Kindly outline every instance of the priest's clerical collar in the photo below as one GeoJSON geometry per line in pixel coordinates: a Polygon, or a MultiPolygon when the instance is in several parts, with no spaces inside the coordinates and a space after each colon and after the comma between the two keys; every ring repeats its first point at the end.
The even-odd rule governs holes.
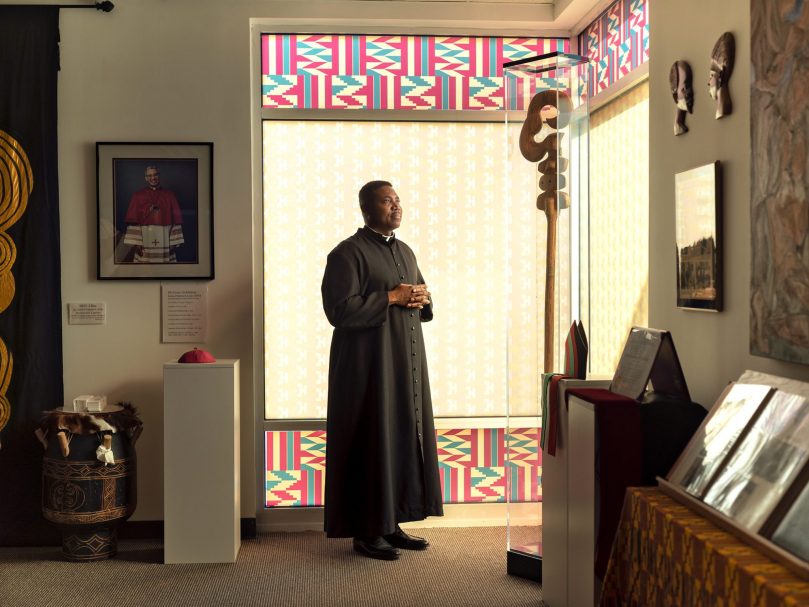
{"type": "Polygon", "coordinates": [[[369,230],[383,239],[386,243],[390,243],[395,237],[395,233],[393,232],[392,231],[390,235],[385,235],[377,231],[370,227],[371,226],[366,225],[365,227],[369,230]]]}

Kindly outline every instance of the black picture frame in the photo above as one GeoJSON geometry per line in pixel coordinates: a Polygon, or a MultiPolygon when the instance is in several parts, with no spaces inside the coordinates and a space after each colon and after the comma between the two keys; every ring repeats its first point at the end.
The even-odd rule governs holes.
{"type": "Polygon", "coordinates": [[[101,280],[158,280],[187,279],[210,280],[214,278],[213,202],[213,142],[96,142],[97,193],[97,277],[101,280]]]}
{"type": "Polygon", "coordinates": [[[676,292],[678,308],[720,312],[723,307],[723,279],[722,208],[721,166],[718,160],[675,175],[676,292]]]}

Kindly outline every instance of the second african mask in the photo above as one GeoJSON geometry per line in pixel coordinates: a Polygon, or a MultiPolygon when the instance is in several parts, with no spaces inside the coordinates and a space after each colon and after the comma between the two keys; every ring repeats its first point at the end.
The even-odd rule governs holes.
{"type": "Polygon", "coordinates": [[[728,87],[728,82],[733,69],[735,54],[735,40],[733,34],[725,32],[718,39],[711,54],[711,60],[708,84],[710,96],[716,100],[716,109],[715,118],[719,119],[732,113],[732,104],[728,87]]]}

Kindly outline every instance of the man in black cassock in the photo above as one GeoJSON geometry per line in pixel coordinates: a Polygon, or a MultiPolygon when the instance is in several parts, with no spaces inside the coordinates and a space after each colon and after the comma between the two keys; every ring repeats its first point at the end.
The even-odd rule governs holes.
{"type": "Polygon", "coordinates": [[[363,186],[358,195],[365,225],[329,253],[322,285],[323,306],[329,322],[334,326],[329,365],[325,507],[325,529],[328,537],[353,537],[354,550],[373,559],[396,560],[400,549],[423,550],[429,543],[403,532],[398,524],[443,514],[429,383],[421,323],[433,319],[431,298],[412,250],[392,233],[401,223],[402,209],[398,195],[388,181],[373,181],[363,186]]]}

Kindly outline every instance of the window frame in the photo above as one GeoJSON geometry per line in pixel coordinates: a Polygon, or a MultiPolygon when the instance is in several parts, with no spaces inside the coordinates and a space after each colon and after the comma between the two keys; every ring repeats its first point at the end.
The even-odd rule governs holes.
{"type": "MultiPolygon", "coordinates": [[[[571,53],[577,48],[577,38],[571,31],[485,28],[453,27],[437,21],[396,20],[393,26],[373,19],[339,20],[281,19],[250,19],[250,90],[252,197],[253,335],[253,401],[255,453],[256,513],[258,527],[264,529],[308,530],[322,528],[322,506],[266,508],[265,503],[265,431],[326,430],[326,419],[265,419],[264,343],[263,234],[263,122],[267,120],[306,120],[418,122],[477,122],[504,123],[507,110],[360,110],[294,109],[264,108],[261,104],[261,35],[285,33],[308,34],[466,36],[568,38],[571,53]]],[[[459,423],[468,428],[502,426],[502,417],[471,417],[467,418],[436,418],[436,428],[457,427],[459,423]]],[[[512,418],[515,423],[527,426],[538,421],[533,418],[512,418]]],[[[461,504],[456,506],[474,508],[493,504],[461,504]]],[[[512,110],[511,117],[526,114],[512,110]]]]}

